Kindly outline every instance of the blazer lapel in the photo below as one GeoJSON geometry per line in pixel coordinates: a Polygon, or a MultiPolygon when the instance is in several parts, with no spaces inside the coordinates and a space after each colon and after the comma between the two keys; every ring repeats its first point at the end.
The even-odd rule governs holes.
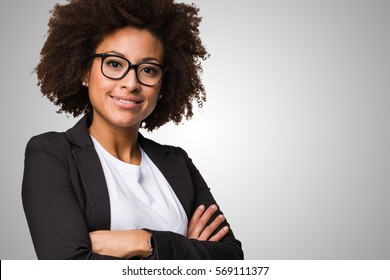
{"type": "Polygon", "coordinates": [[[191,176],[189,173],[184,157],[179,154],[174,154],[172,150],[143,137],[140,133],[138,139],[141,146],[154,163],[160,170],[167,180],[181,203],[187,215],[188,219],[190,219],[191,212],[193,207],[192,202],[194,199],[194,189],[192,183],[191,176]]]}
{"type": "Polygon", "coordinates": [[[110,204],[108,191],[103,170],[99,159],[88,131],[91,116],[86,115],[72,128],[67,131],[66,134],[69,140],[73,145],[72,153],[74,157],[80,176],[85,193],[86,201],[86,213],[88,226],[91,231],[102,229],[110,230],[110,204]]]}

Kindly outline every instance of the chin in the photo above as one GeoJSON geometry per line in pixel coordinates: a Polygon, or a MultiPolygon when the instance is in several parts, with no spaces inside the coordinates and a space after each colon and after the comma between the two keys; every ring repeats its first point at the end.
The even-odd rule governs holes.
{"type": "Polygon", "coordinates": [[[122,118],[119,117],[115,118],[110,118],[109,122],[111,125],[111,126],[119,128],[124,128],[139,127],[141,122],[142,121],[140,121],[133,119],[128,119],[121,117],[122,118]]]}
{"type": "Polygon", "coordinates": [[[118,122],[113,124],[115,125],[115,126],[119,128],[137,128],[137,130],[140,126],[140,122],[135,122],[137,123],[131,122],[118,122]]]}

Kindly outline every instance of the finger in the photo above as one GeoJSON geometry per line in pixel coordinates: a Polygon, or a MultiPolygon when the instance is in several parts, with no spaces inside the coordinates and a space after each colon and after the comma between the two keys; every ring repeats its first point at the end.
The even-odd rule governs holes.
{"type": "Polygon", "coordinates": [[[205,228],[209,222],[211,218],[218,209],[217,205],[214,204],[210,206],[205,211],[202,208],[198,211],[204,211],[199,218],[199,213],[193,214],[196,216],[193,220],[189,228],[187,235],[188,238],[193,238],[198,239],[198,238],[205,228]]]}
{"type": "Polygon", "coordinates": [[[200,218],[206,209],[204,205],[200,205],[195,211],[190,221],[188,228],[188,233],[191,233],[193,230],[197,222],[200,218]]]}
{"type": "Polygon", "coordinates": [[[209,239],[209,241],[220,241],[223,237],[227,236],[225,235],[229,232],[229,228],[230,227],[226,226],[224,227],[209,239]]]}
{"type": "Polygon", "coordinates": [[[217,205],[213,204],[214,205],[209,206],[206,210],[202,215],[196,224],[203,225],[203,229],[211,220],[212,216],[216,213],[218,209],[217,205]]]}
{"type": "Polygon", "coordinates": [[[222,215],[218,215],[208,226],[207,225],[201,233],[199,237],[199,240],[209,240],[209,239],[218,227],[222,224],[225,219],[225,217],[221,214],[222,215]]]}
{"type": "Polygon", "coordinates": [[[191,237],[198,239],[198,238],[202,233],[205,229],[207,225],[216,211],[218,210],[218,207],[216,205],[212,205],[205,210],[207,211],[205,211],[194,225],[191,232],[190,231],[191,237]]]}

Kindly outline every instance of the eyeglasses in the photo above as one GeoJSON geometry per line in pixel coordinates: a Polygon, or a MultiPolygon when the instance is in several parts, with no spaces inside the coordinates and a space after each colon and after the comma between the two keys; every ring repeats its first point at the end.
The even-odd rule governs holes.
{"type": "Polygon", "coordinates": [[[124,78],[128,73],[131,69],[135,69],[136,75],[138,82],[146,86],[155,86],[159,85],[162,80],[164,75],[167,70],[167,66],[155,63],[149,62],[144,62],[137,64],[133,64],[128,60],[122,56],[111,54],[101,54],[96,54],[92,57],[101,57],[101,71],[104,76],[110,79],[116,80],[120,80],[124,78]]]}

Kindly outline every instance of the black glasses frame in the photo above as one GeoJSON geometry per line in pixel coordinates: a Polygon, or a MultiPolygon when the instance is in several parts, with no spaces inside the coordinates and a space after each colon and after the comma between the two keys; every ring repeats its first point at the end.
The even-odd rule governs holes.
{"type": "Polygon", "coordinates": [[[124,78],[130,71],[131,69],[135,69],[136,77],[138,82],[143,85],[148,86],[156,86],[160,84],[163,79],[164,75],[168,68],[166,65],[150,62],[144,62],[137,64],[133,64],[127,59],[122,56],[113,54],[100,53],[102,54],[95,54],[92,56],[93,58],[100,57],[101,59],[101,71],[104,76],[110,79],[115,80],[120,80],[124,78]],[[109,76],[106,75],[103,70],[104,63],[105,59],[109,58],[110,57],[116,57],[124,60],[128,62],[128,69],[124,72],[122,76],[118,78],[113,78],[109,76]],[[155,84],[146,84],[140,81],[139,77],[138,76],[138,67],[141,65],[145,65],[143,64],[153,65],[158,67],[162,69],[162,74],[160,80],[155,84]]]}

